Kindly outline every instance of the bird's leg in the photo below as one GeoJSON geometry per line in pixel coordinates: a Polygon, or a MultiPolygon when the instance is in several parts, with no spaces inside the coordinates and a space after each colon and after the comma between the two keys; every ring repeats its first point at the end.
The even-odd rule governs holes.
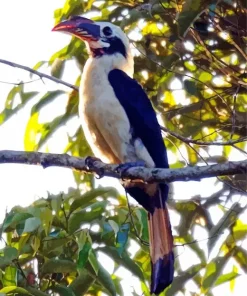
{"type": "Polygon", "coordinates": [[[118,165],[116,169],[115,170],[119,175],[120,173],[121,179],[124,174],[125,174],[128,169],[135,167],[145,167],[146,165],[144,161],[140,160],[139,161],[133,162],[129,162],[118,165]]]}
{"type": "Polygon", "coordinates": [[[85,163],[89,170],[92,169],[95,171],[98,176],[96,177],[99,179],[103,177],[104,175],[104,169],[102,168],[98,168],[95,164],[95,162],[100,161],[101,163],[101,160],[100,159],[96,157],[88,156],[87,158],[86,156],[85,163]]]}

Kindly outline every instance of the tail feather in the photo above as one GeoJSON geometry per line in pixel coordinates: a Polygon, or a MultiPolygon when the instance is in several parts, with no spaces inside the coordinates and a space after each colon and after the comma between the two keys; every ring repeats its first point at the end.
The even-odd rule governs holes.
{"type": "Polygon", "coordinates": [[[171,284],[173,280],[174,268],[173,240],[169,218],[169,215],[165,204],[163,208],[156,208],[153,213],[148,213],[148,219],[150,242],[151,270],[151,293],[158,294],[171,284]]]}
{"type": "Polygon", "coordinates": [[[141,204],[148,212],[148,219],[150,243],[151,269],[151,293],[158,294],[171,284],[173,280],[174,270],[173,238],[171,228],[168,211],[166,206],[166,202],[168,195],[168,186],[165,184],[148,184],[135,184],[128,187],[125,185],[127,192],[141,204]]]}

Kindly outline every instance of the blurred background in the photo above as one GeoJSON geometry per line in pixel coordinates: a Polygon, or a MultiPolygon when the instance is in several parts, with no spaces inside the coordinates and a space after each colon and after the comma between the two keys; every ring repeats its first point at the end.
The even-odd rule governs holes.
{"type": "MultiPolygon", "coordinates": [[[[164,133],[170,166],[176,168],[246,159],[247,115],[246,33],[247,9],[245,1],[132,1],[26,0],[2,0],[0,24],[0,58],[26,66],[58,78],[79,87],[81,71],[88,56],[84,44],[71,36],[50,32],[54,25],[72,15],[81,15],[97,20],[107,20],[120,26],[128,35],[135,60],[135,77],[143,86],[153,104],[164,133]]],[[[129,208],[123,191],[116,180],[105,178],[101,180],[65,168],[43,168],[28,165],[0,164],[1,223],[0,282],[1,293],[29,293],[39,295],[48,293],[69,295],[149,295],[150,262],[147,243],[148,239],[146,212],[131,199],[129,208]]],[[[244,295],[247,267],[247,239],[246,196],[247,182],[245,174],[184,182],[172,183],[168,202],[175,243],[176,269],[174,284],[161,295],[244,295]]],[[[0,62],[0,149],[35,151],[70,154],[83,157],[92,154],[83,134],[77,114],[78,93],[68,87],[0,62]]]]}

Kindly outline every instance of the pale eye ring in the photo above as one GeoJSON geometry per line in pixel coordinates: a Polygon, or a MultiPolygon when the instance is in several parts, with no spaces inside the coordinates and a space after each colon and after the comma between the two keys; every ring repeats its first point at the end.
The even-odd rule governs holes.
{"type": "Polygon", "coordinates": [[[104,35],[108,37],[112,35],[112,30],[109,26],[105,26],[107,27],[104,27],[102,31],[103,31],[104,35]]]}

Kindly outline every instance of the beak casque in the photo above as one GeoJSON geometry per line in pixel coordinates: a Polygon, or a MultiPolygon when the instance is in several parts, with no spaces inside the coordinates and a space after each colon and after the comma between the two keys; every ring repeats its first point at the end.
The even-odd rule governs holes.
{"type": "Polygon", "coordinates": [[[53,31],[59,31],[69,33],[74,35],[83,40],[88,41],[97,41],[100,37],[100,26],[91,20],[83,17],[77,16],[73,16],[68,20],[64,21],[56,25],[52,30],[53,31]]]}

